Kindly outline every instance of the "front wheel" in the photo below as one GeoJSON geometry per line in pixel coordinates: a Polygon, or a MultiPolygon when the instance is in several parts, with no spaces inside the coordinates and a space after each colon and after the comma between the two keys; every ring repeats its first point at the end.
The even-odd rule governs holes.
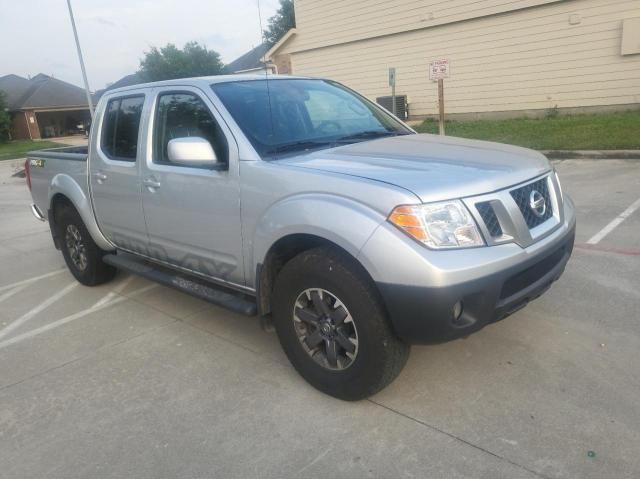
{"type": "Polygon", "coordinates": [[[393,381],[401,371],[408,357],[410,347],[394,335],[375,289],[369,279],[351,257],[329,248],[317,248],[302,253],[286,263],[276,280],[273,306],[275,326],[282,346],[289,359],[298,372],[314,387],[332,396],[346,400],[364,399],[382,389],[393,381]]]}
{"type": "Polygon", "coordinates": [[[78,282],[89,287],[105,283],[115,277],[116,269],[102,261],[105,252],[100,249],[93,240],[76,209],[71,206],[64,206],[57,212],[56,221],[58,229],[58,234],[61,241],[61,249],[68,268],[78,282]]]}

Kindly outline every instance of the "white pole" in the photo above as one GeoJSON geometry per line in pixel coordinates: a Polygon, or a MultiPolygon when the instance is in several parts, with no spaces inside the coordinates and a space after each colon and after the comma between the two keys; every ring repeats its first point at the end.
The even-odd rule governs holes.
{"type": "Polygon", "coordinates": [[[94,116],[94,109],[88,82],[82,53],[80,45],[76,27],[73,13],[71,4],[71,0],[67,0],[70,18],[71,23],[74,35],[81,69],[88,103],[92,120],[93,120],[94,116]]]}

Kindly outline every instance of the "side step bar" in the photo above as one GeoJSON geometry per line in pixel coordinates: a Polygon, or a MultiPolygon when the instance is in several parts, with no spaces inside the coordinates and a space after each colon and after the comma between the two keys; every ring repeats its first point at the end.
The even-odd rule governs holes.
{"type": "Polygon", "coordinates": [[[119,269],[127,271],[163,285],[171,287],[190,295],[238,313],[254,317],[257,313],[257,303],[248,296],[219,287],[198,278],[179,273],[171,269],[137,257],[135,255],[119,252],[120,253],[104,255],[103,261],[119,269]]]}

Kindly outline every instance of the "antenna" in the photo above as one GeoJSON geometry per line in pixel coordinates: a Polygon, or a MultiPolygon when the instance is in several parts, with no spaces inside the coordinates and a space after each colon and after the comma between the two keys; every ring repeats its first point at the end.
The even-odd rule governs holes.
{"type": "MultiPolygon", "coordinates": [[[[260,0],[256,0],[257,4],[260,33],[261,42],[260,46],[263,47],[262,46],[266,45],[266,39],[264,35],[264,31],[263,28],[261,11],[260,0]]],[[[262,62],[265,66],[265,75],[268,71],[268,70],[266,62],[266,51],[264,51],[262,57],[262,62]]]]}
{"type": "Polygon", "coordinates": [[[80,45],[76,27],[72,8],[71,4],[71,0],[67,0],[68,9],[74,35],[80,64],[85,88],[90,114],[93,121],[94,115],[94,109],[88,82],[82,53],[80,45]]]}
{"type": "MultiPolygon", "coordinates": [[[[271,139],[274,139],[274,125],[270,92],[269,81],[269,69],[266,60],[266,55],[267,51],[265,51],[263,55],[263,63],[265,67],[265,78],[269,111],[270,123],[271,139]]],[[[266,47],[267,43],[262,23],[262,18],[261,11],[260,0],[256,0],[257,4],[258,11],[258,15],[260,30],[260,36],[262,40],[261,46],[265,45],[266,47]]]]}

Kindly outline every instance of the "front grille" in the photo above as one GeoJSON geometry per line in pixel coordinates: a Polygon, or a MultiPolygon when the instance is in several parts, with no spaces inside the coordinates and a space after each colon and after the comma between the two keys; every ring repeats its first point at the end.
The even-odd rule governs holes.
{"type": "Polygon", "coordinates": [[[489,233],[493,237],[499,237],[503,235],[503,231],[496,215],[493,207],[489,201],[484,202],[476,203],[476,208],[482,218],[489,233]]]}
{"type": "Polygon", "coordinates": [[[553,209],[549,192],[547,178],[544,178],[535,182],[509,192],[518,206],[524,218],[526,223],[530,229],[535,227],[543,223],[553,216],[553,209]],[[533,191],[539,192],[545,200],[546,209],[542,215],[537,215],[531,205],[531,195],[533,191]]]}

